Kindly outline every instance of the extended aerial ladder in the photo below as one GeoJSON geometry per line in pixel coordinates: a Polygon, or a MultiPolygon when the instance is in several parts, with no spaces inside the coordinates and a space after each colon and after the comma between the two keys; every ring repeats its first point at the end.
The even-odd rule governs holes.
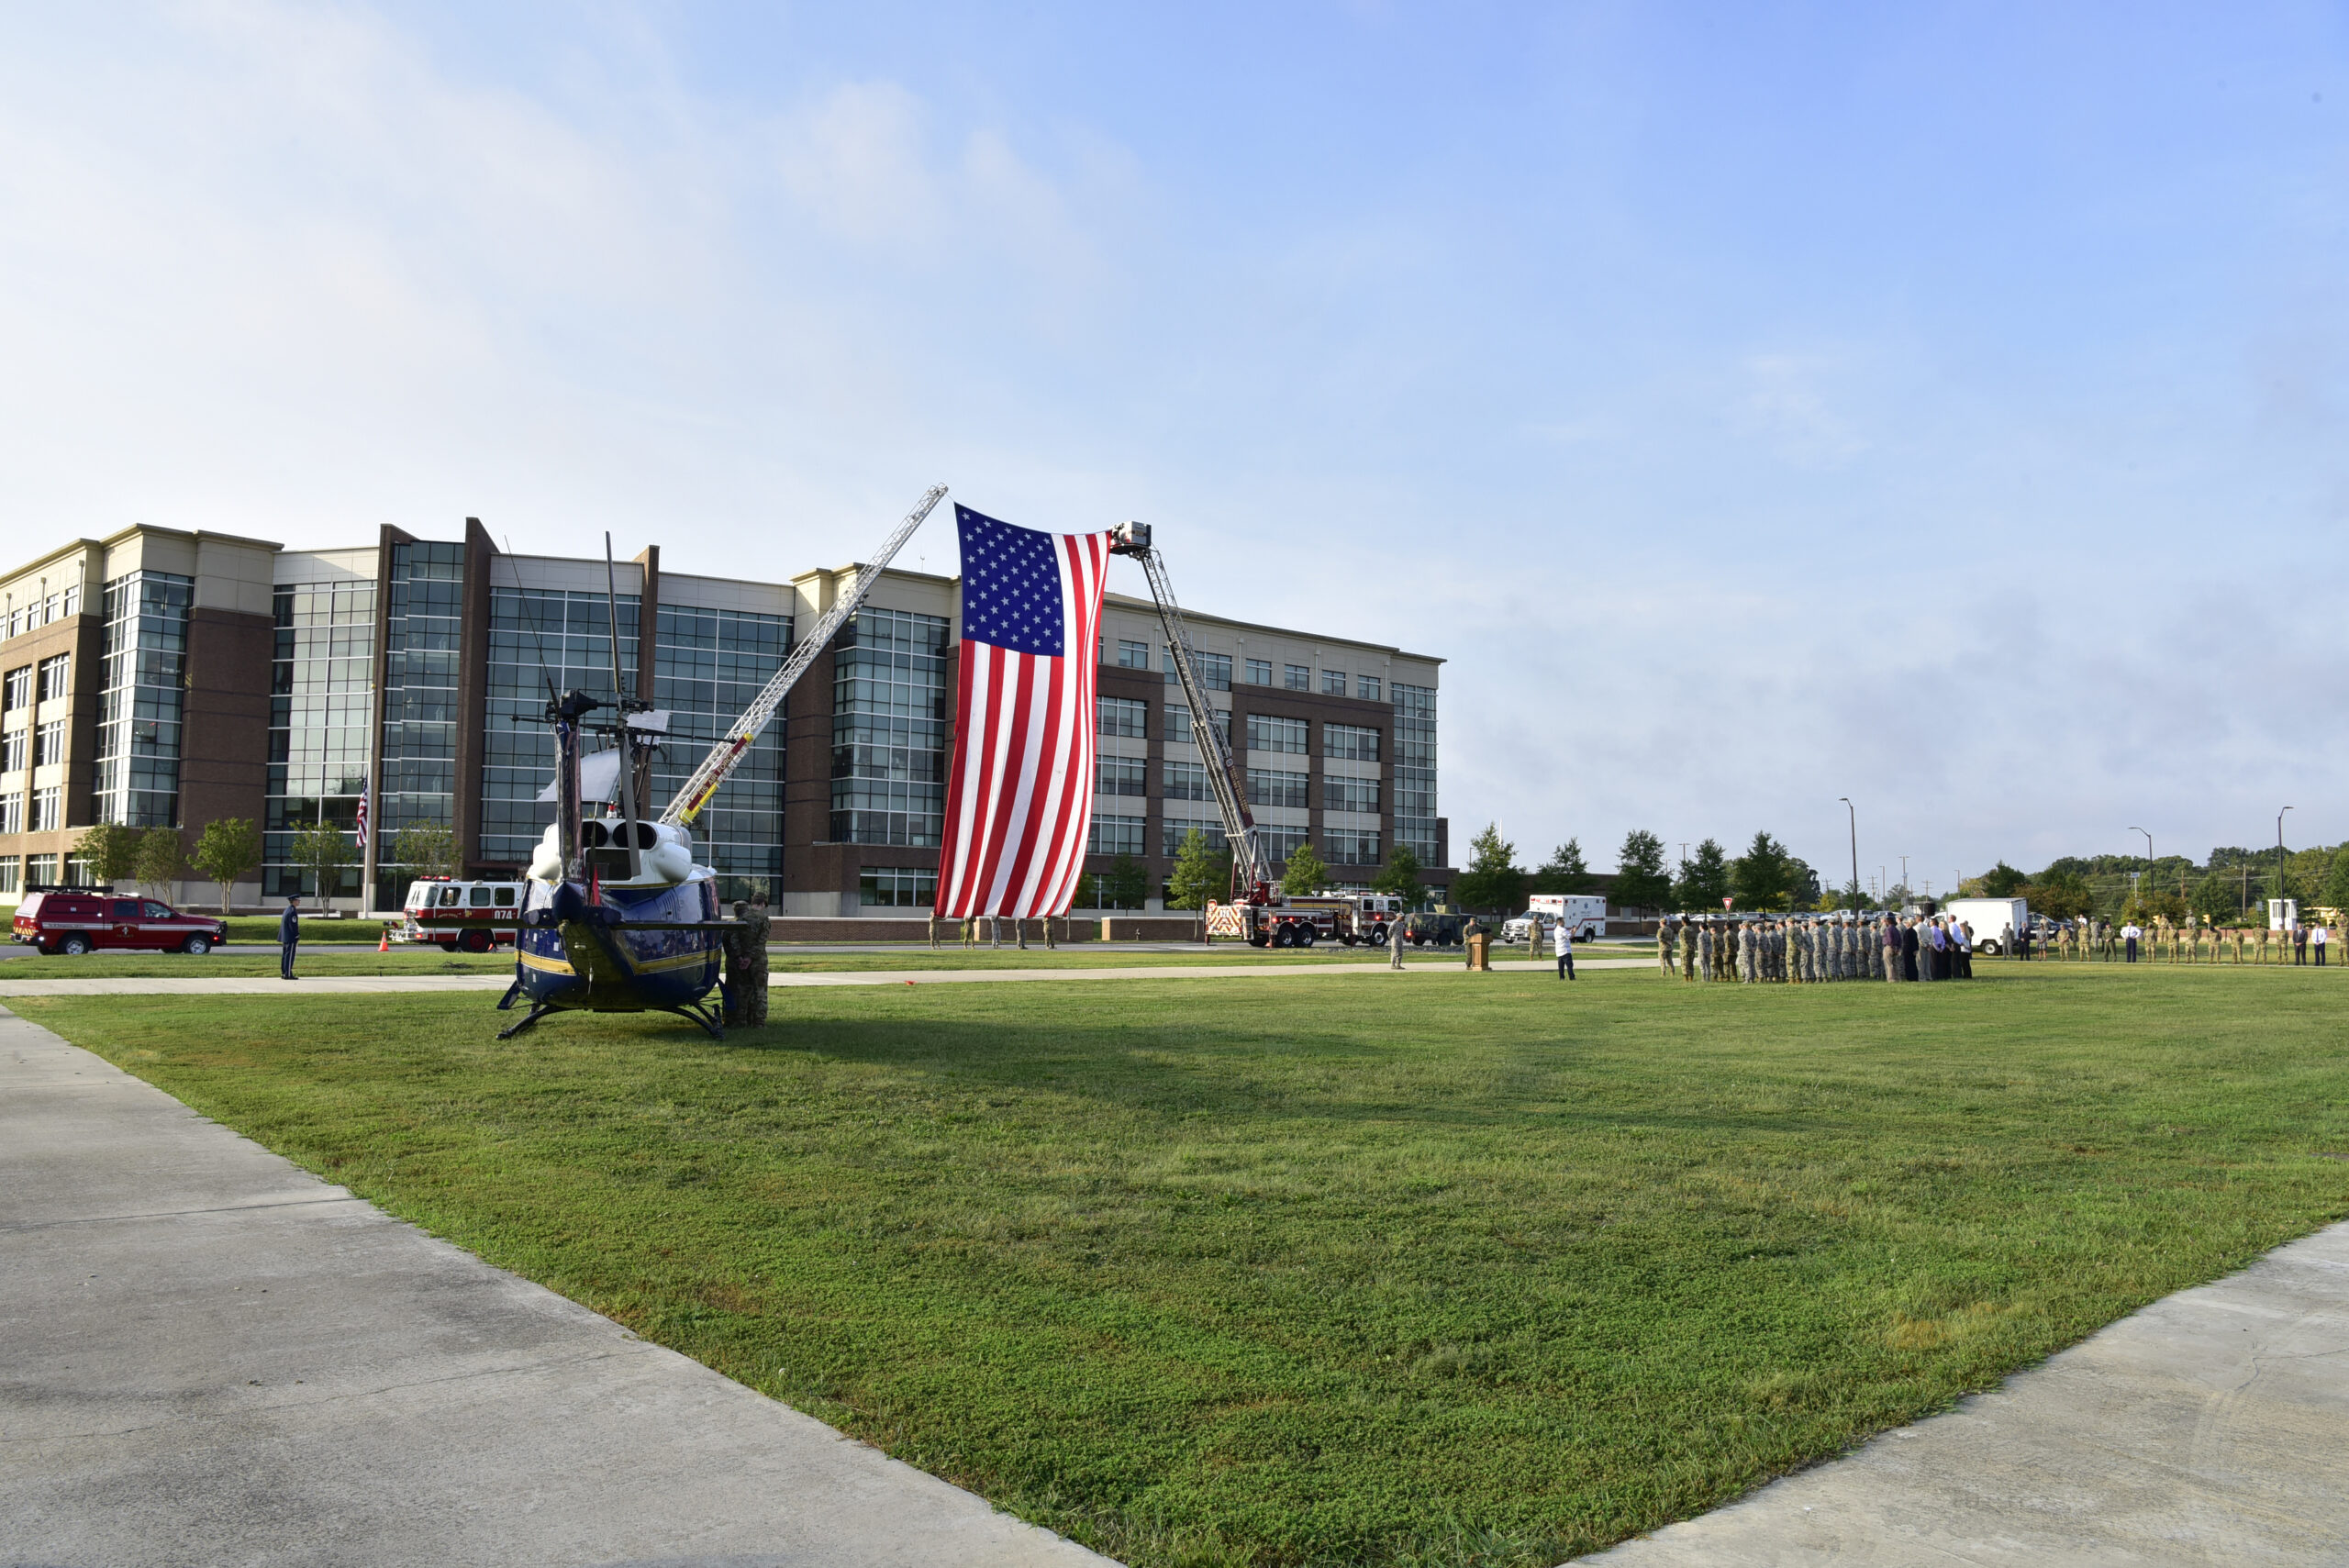
{"type": "Polygon", "coordinates": [[[1222,819],[1232,859],[1238,902],[1252,908],[1277,903],[1262,829],[1255,824],[1247,805],[1244,775],[1232,744],[1217,725],[1205,684],[1198,673],[1196,651],[1161,555],[1152,549],[1149,525],[1130,521],[1117,528],[1111,552],[1134,558],[1142,565],[1166,639],[1166,645],[1191,714],[1193,737],[1207,762],[1206,772],[1222,819]]]}
{"type": "Polygon", "coordinates": [[[947,485],[931,486],[867,563],[806,634],[796,639],[792,653],[751,705],[718,741],[664,809],[660,821],[679,828],[688,828],[746,755],[798,681],[863,602],[887,565],[947,492],[947,485]]]}

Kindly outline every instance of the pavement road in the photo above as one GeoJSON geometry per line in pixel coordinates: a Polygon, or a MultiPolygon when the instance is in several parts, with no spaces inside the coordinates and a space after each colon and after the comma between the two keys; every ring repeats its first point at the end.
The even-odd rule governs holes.
{"type": "Polygon", "coordinates": [[[0,1011],[0,1562],[75,1568],[285,1563],[345,1568],[559,1565],[562,1568],[807,1568],[924,1562],[1068,1568],[1106,1561],[561,1298],[392,1218],[30,1023],[0,1011]]]}

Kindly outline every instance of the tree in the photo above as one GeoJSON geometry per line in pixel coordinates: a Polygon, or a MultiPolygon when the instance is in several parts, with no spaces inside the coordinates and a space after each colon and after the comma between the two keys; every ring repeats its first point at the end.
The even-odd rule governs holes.
{"type": "Polygon", "coordinates": [[[2205,876],[2194,888],[2190,901],[2194,912],[2203,916],[2214,924],[2233,921],[2242,914],[2242,884],[2237,877],[2221,873],[2205,876]]]}
{"type": "Polygon", "coordinates": [[[1591,891],[1592,880],[1577,839],[1571,838],[1554,850],[1550,860],[1533,873],[1528,882],[1529,891],[1559,894],[1584,894],[1591,891]]]}
{"type": "Polygon", "coordinates": [[[166,890],[169,884],[177,879],[183,864],[182,843],[177,828],[158,825],[148,829],[139,839],[135,861],[134,876],[136,882],[159,892],[166,890]]]}
{"type": "Polygon", "coordinates": [[[136,875],[140,835],[138,830],[120,824],[99,823],[85,830],[77,841],[74,851],[87,862],[93,876],[102,884],[130,881],[136,875]]]}
{"type": "Polygon", "coordinates": [[[1791,892],[1792,864],[1784,846],[1765,831],[1757,831],[1746,853],[1729,864],[1731,887],[1741,906],[1752,910],[1776,910],[1786,908],[1791,892]]]}
{"type": "Polygon", "coordinates": [[[1427,892],[1418,880],[1419,865],[1415,853],[1407,846],[1397,844],[1392,850],[1386,865],[1374,881],[1374,890],[1398,898],[1406,910],[1416,909],[1426,901],[1427,892]]]}
{"type": "Polygon", "coordinates": [[[1699,844],[1694,857],[1682,864],[1681,874],[1674,889],[1675,902],[1684,911],[1696,911],[1720,907],[1722,899],[1731,895],[1731,876],[1725,851],[1718,841],[1709,837],[1699,844]]]}
{"type": "Polygon", "coordinates": [[[1797,910],[1825,910],[1835,906],[1834,895],[1823,892],[1820,875],[1802,859],[1789,856],[1788,861],[1789,908],[1797,910]]]}
{"type": "Polygon", "coordinates": [[[1664,869],[1664,848],[1659,837],[1645,829],[1633,829],[1628,833],[1619,851],[1619,866],[1612,899],[1619,907],[1661,910],[1671,898],[1671,882],[1664,869]]]}
{"type": "Polygon", "coordinates": [[[233,884],[262,863],[262,841],[253,823],[248,819],[223,817],[206,824],[190,858],[192,865],[206,878],[219,884],[223,917],[229,913],[233,884]]]}
{"type": "Polygon", "coordinates": [[[1467,909],[1502,910],[1512,914],[1522,906],[1525,895],[1526,873],[1515,863],[1515,846],[1500,838],[1496,824],[1490,823],[1473,839],[1471,865],[1455,879],[1453,891],[1458,903],[1467,909]]]}
{"type": "Polygon", "coordinates": [[[1306,895],[1319,891],[1328,881],[1328,870],[1308,837],[1302,840],[1288,857],[1281,881],[1282,892],[1293,895],[1306,895]]]}
{"type": "Polygon", "coordinates": [[[1981,897],[2009,897],[2020,895],[2030,880],[2025,874],[2000,860],[1978,879],[1967,879],[1978,882],[1981,897]]]}
{"type": "Polygon", "coordinates": [[[1204,832],[1193,828],[1182,840],[1168,884],[1167,904],[1170,907],[1204,910],[1208,902],[1226,897],[1230,892],[1230,866],[1229,856],[1213,849],[1204,832]]]}
{"type": "Polygon", "coordinates": [[[2094,906],[2094,895],[2085,880],[2076,875],[2053,875],[2035,883],[2021,884],[2003,896],[2023,896],[2032,912],[2060,920],[2076,919],[2089,913],[2094,906]]]}
{"type": "Polygon", "coordinates": [[[1111,908],[1138,909],[1145,906],[1149,889],[1148,878],[1144,868],[1130,855],[1120,854],[1112,862],[1105,877],[1105,895],[1111,908]]]}
{"type": "Polygon", "coordinates": [[[413,876],[455,876],[461,867],[456,838],[449,825],[429,820],[417,820],[403,824],[394,839],[393,864],[408,869],[413,876]]]}
{"type": "Polygon", "coordinates": [[[291,862],[315,878],[316,895],[323,907],[326,900],[340,890],[341,870],[354,859],[352,847],[338,826],[331,822],[317,822],[295,833],[290,851],[291,862]]]}

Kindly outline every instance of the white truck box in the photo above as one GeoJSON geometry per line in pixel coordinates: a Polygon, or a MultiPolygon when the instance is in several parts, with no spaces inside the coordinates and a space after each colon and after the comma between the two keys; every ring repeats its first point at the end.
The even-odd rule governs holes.
{"type": "Polygon", "coordinates": [[[1987,954],[2000,954],[2010,951],[2017,936],[2027,929],[2031,917],[2026,899],[2020,897],[1976,897],[1950,899],[1942,908],[1943,913],[1972,928],[1975,951],[1987,954]]]}

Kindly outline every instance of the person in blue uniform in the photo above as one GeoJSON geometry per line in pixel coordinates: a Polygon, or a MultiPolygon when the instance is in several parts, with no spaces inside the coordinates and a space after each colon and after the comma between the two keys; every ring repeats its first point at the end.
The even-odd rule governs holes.
{"type": "Polygon", "coordinates": [[[289,981],[296,978],[294,968],[299,939],[300,925],[298,912],[298,898],[289,897],[280,920],[281,978],[289,981]]]}

